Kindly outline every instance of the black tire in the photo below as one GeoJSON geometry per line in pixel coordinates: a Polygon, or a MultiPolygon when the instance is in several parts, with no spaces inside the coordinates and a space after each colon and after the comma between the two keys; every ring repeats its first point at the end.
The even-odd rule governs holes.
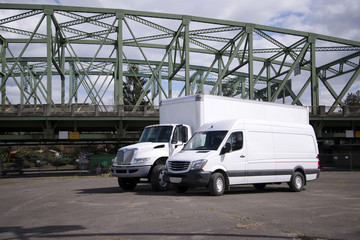
{"type": "Polygon", "coordinates": [[[292,192],[300,192],[303,188],[305,184],[305,179],[302,173],[298,172],[294,172],[292,175],[290,182],[288,183],[289,187],[292,192]]]}
{"type": "Polygon", "coordinates": [[[224,176],[220,173],[215,173],[211,176],[208,188],[211,195],[214,196],[220,196],[224,193],[225,189],[225,181],[224,176]]]}
{"type": "Polygon", "coordinates": [[[266,184],[264,183],[259,183],[257,184],[253,184],[254,188],[257,190],[264,190],[266,186],[266,184]]]}
{"type": "Polygon", "coordinates": [[[156,165],[153,169],[151,175],[151,184],[154,191],[158,191],[159,192],[167,190],[169,185],[164,179],[164,174],[165,166],[163,165],[156,165]]]}
{"type": "Polygon", "coordinates": [[[124,190],[131,190],[135,189],[136,185],[137,187],[138,179],[136,178],[122,178],[118,177],[118,183],[121,189],[122,188],[124,190]]]}
{"type": "Polygon", "coordinates": [[[173,187],[175,191],[175,192],[180,194],[185,193],[188,189],[188,187],[186,186],[178,186],[174,185],[173,187]]]}

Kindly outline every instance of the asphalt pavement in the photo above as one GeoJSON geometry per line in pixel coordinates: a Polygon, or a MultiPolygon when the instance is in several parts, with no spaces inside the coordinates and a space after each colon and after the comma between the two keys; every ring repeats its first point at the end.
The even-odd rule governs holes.
{"type": "Polygon", "coordinates": [[[193,189],[184,194],[177,194],[172,191],[158,193],[153,191],[148,183],[139,184],[134,191],[126,192],[119,188],[116,178],[105,176],[10,177],[0,179],[0,239],[108,239],[112,240],[127,239],[295,239],[360,239],[360,172],[322,172],[319,179],[308,183],[303,191],[298,193],[290,192],[287,184],[268,186],[264,191],[257,191],[251,186],[241,186],[233,188],[220,197],[209,196],[208,191],[204,189],[193,189]]]}

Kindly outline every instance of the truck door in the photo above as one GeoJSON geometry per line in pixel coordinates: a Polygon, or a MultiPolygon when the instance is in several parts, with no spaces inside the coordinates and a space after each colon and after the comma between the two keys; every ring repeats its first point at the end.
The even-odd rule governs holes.
{"type": "Polygon", "coordinates": [[[178,125],[175,129],[173,135],[172,140],[171,138],[170,149],[169,147],[170,151],[169,156],[171,156],[175,154],[181,150],[188,139],[187,133],[188,133],[187,127],[182,125],[178,125]]]}
{"type": "Polygon", "coordinates": [[[228,172],[230,184],[240,184],[244,182],[245,178],[246,168],[245,170],[246,164],[246,148],[244,148],[244,140],[242,131],[237,131],[232,133],[227,140],[226,143],[221,152],[221,160],[223,165],[224,165],[228,172]]]}

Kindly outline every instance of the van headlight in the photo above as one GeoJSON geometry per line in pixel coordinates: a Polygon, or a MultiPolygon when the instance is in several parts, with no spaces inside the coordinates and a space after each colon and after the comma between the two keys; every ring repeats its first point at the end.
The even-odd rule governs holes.
{"type": "Polygon", "coordinates": [[[149,156],[148,158],[135,158],[133,161],[134,164],[139,164],[144,163],[150,160],[149,156]]]}
{"type": "Polygon", "coordinates": [[[200,159],[202,160],[197,160],[193,162],[191,169],[192,170],[197,170],[201,169],[206,165],[207,161],[206,159],[200,159]]]}

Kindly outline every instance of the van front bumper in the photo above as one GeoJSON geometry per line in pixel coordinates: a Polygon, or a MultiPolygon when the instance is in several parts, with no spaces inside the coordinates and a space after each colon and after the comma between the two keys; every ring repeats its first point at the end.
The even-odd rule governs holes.
{"type": "Polygon", "coordinates": [[[207,172],[202,170],[194,170],[184,173],[174,173],[167,171],[164,172],[164,179],[166,182],[174,184],[179,186],[196,187],[207,187],[209,183],[211,175],[211,172],[207,172]]]}
{"type": "Polygon", "coordinates": [[[151,168],[151,165],[143,166],[135,166],[127,165],[121,166],[112,166],[111,169],[111,174],[112,176],[124,178],[129,177],[147,177],[151,168]]]}

